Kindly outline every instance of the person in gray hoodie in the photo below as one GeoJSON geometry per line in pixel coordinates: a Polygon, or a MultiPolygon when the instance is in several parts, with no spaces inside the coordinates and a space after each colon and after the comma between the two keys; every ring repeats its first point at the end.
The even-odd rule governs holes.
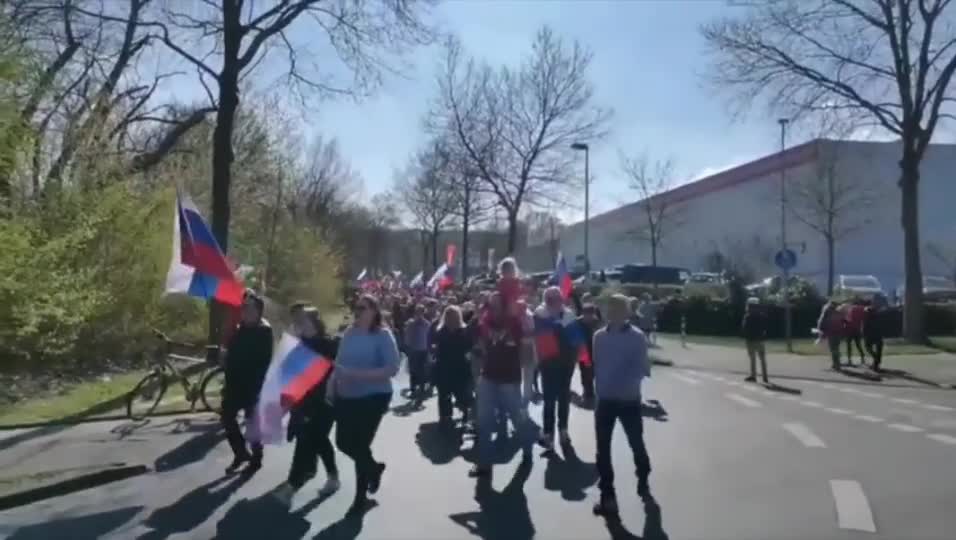
{"type": "Polygon", "coordinates": [[[645,500],[651,500],[648,480],[651,469],[650,462],[643,438],[641,383],[644,378],[650,376],[650,362],[647,355],[647,340],[643,332],[629,323],[629,303],[627,297],[618,294],[611,297],[608,302],[608,325],[596,332],[593,339],[593,358],[595,390],[597,401],[595,408],[596,452],[596,466],[599,477],[600,500],[594,507],[594,514],[605,516],[615,516],[618,512],[614,483],[614,473],[611,457],[611,438],[617,421],[621,422],[632,451],[638,479],[637,493],[645,500]]]}

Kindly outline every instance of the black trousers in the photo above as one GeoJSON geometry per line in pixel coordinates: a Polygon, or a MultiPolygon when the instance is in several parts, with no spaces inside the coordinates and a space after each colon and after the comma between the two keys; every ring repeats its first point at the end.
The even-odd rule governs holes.
{"type": "Polygon", "coordinates": [[[865,356],[860,333],[850,333],[845,337],[846,345],[848,362],[852,361],[852,346],[854,343],[860,356],[861,362],[865,361],[865,356]]]}
{"type": "Polygon", "coordinates": [[[334,411],[331,407],[325,407],[308,418],[298,428],[292,462],[288,479],[289,484],[298,489],[307,482],[309,478],[316,473],[318,457],[321,459],[328,476],[338,475],[335,456],[335,450],[329,437],[335,420],[334,411]]]}
{"type": "Polygon", "coordinates": [[[587,365],[579,363],[580,369],[580,381],[582,388],[583,397],[586,399],[594,399],[594,373],[593,364],[587,365]]]}
{"type": "Polygon", "coordinates": [[[867,350],[873,358],[873,368],[879,368],[882,360],[884,341],[882,337],[878,336],[865,338],[865,346],[867,350]]]}
{"type": "Polygon", "coordinates": [[[650,473],[651,469],[649,457],[643,438],[643,424],[641,408],[641,402],[637,400],[630,401],[604,400],[599,399],[595,407],[596,453],[596,466],[599,477],[599,488],[602,494],[614,494],[614,473],[611,455],[611,444],[614,428],[618,420],[622,424],[626,436],[633,453],[633,458],[638,478],[646,478],[650,473]]]}
{"type": "MultiPolygon", "coordinates": [[[[246,419],[251,418],[255,410],[255,402],[251,400],[230,399],[226,397],[223,401],[220,419],[225,432],[226,438],[234,454],[238,458],[242,457],[247,458],[251,456],[237,419],[239,412],[243,412],[246,419]]],[[[261,458],[263,451],[262,445],[254,442],[251,447],[253,457],[261,458]]]]}
{"type": "Polygon", "coordinates": [[[427,384],[427,363],[428,355],[427,351],[408,351],[409,372],[410,386],[413,391],[422,389],[427,384]]]}
{"type": "Polygon", "coordinates": [[[548,361],[540,367],[541,380],[543,399],[543,424],[542,429],[545,434],[553,434],[555,430],[555,417],[557,412],[557,426],[559,430],[567,430],[570,408],[570,387],[575,365],[557,359],[548,361]]]}
{"type": "Polygon", "coordinates": [[[335,406],[337,427],[336,432],[336,446],[354,461],[357,485],[356,490],[356,501],[364,499],[371,478],[379,464],[374,459],[371,447],[383,417],[387,411],[392,397],[390,394],[379,394],[358,398],[337,398],[335,406]]]}
{"type": "Polygon", "coordinates": [[[453,414],[453,403],[462,413],[467,418],[472,402],[472,386],[470,370],[470,366],[466,365],[456,366],[443,366],[439,364],[435,366],[434,381],[438,391],[438,407],[440,419],[450,419],[453,414]]]}

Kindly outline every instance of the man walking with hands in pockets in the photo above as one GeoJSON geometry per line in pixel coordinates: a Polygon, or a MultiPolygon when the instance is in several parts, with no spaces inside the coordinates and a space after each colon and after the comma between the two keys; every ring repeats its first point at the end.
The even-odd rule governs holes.
{"type": "Polygon", "coordinates": [[[608,300],[608,325],[595,333],[593,343],[593,359],[595,390],[597,401],[595,408],[596,445],[597,449],[596,464],[599,476],[600,499],[594,508],[594,514],[606,516],[617,516],[618,508],[614,486],[614,474],[611,456],[611,442],[613,431],[618,420],[622,425],[632,451],[638,479],[637,493],[645,500],[651,500],[648,478],[651,470],[650,462],[643,438],[641,383],[644,378],[650,376],[650,362],[647,355],[647,341],[644,333],[629,323],[628,298],[617,293],[608,300]]]}

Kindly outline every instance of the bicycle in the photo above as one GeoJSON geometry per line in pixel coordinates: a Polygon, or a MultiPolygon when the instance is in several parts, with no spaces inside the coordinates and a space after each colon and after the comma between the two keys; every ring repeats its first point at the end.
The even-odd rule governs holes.
{"type": "Polygon", "coordinates": [[[184,390],[186,400],[190,403],[190,412],[195,411],[197,401],[201,400],[206,410],[217,413],[221,412],[221,400],[225,377],[224,368],[220,365],[188,356],[172,353],[174,347],[195,348],[194,345],[173,341],[161,331],[153,329],[153,333],[163,344],[162,350],[158,353],[152,369],[129,393],[127,399],[127,416],[134,420],[140,420],[152,414],[161,401],[169,386],[179,380],[184,390]],[[190,379],[190,375],[176,367],[173,362],[187,362],[193,365],[203,364],[198,374],[198,384],[194,384],[190,379]],[[138,408],[141,402],[146,409],[138,408]]]}

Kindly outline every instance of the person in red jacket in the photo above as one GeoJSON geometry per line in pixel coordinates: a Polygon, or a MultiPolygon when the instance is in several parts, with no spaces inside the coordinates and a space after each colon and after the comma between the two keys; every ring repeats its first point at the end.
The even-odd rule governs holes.
{"type": "Polygon", "coordinates": [[[862,337],[865,312],[865,306],[863,300],[859,298],[855,298],[847,307],[845,314],[845,329],[844,336],[846,343],[848,365],[852,365],[853,350],[851,345],[855,344],[860,357],[861,365],[865,363],[866,358],[862,343],[862,337]]]}

